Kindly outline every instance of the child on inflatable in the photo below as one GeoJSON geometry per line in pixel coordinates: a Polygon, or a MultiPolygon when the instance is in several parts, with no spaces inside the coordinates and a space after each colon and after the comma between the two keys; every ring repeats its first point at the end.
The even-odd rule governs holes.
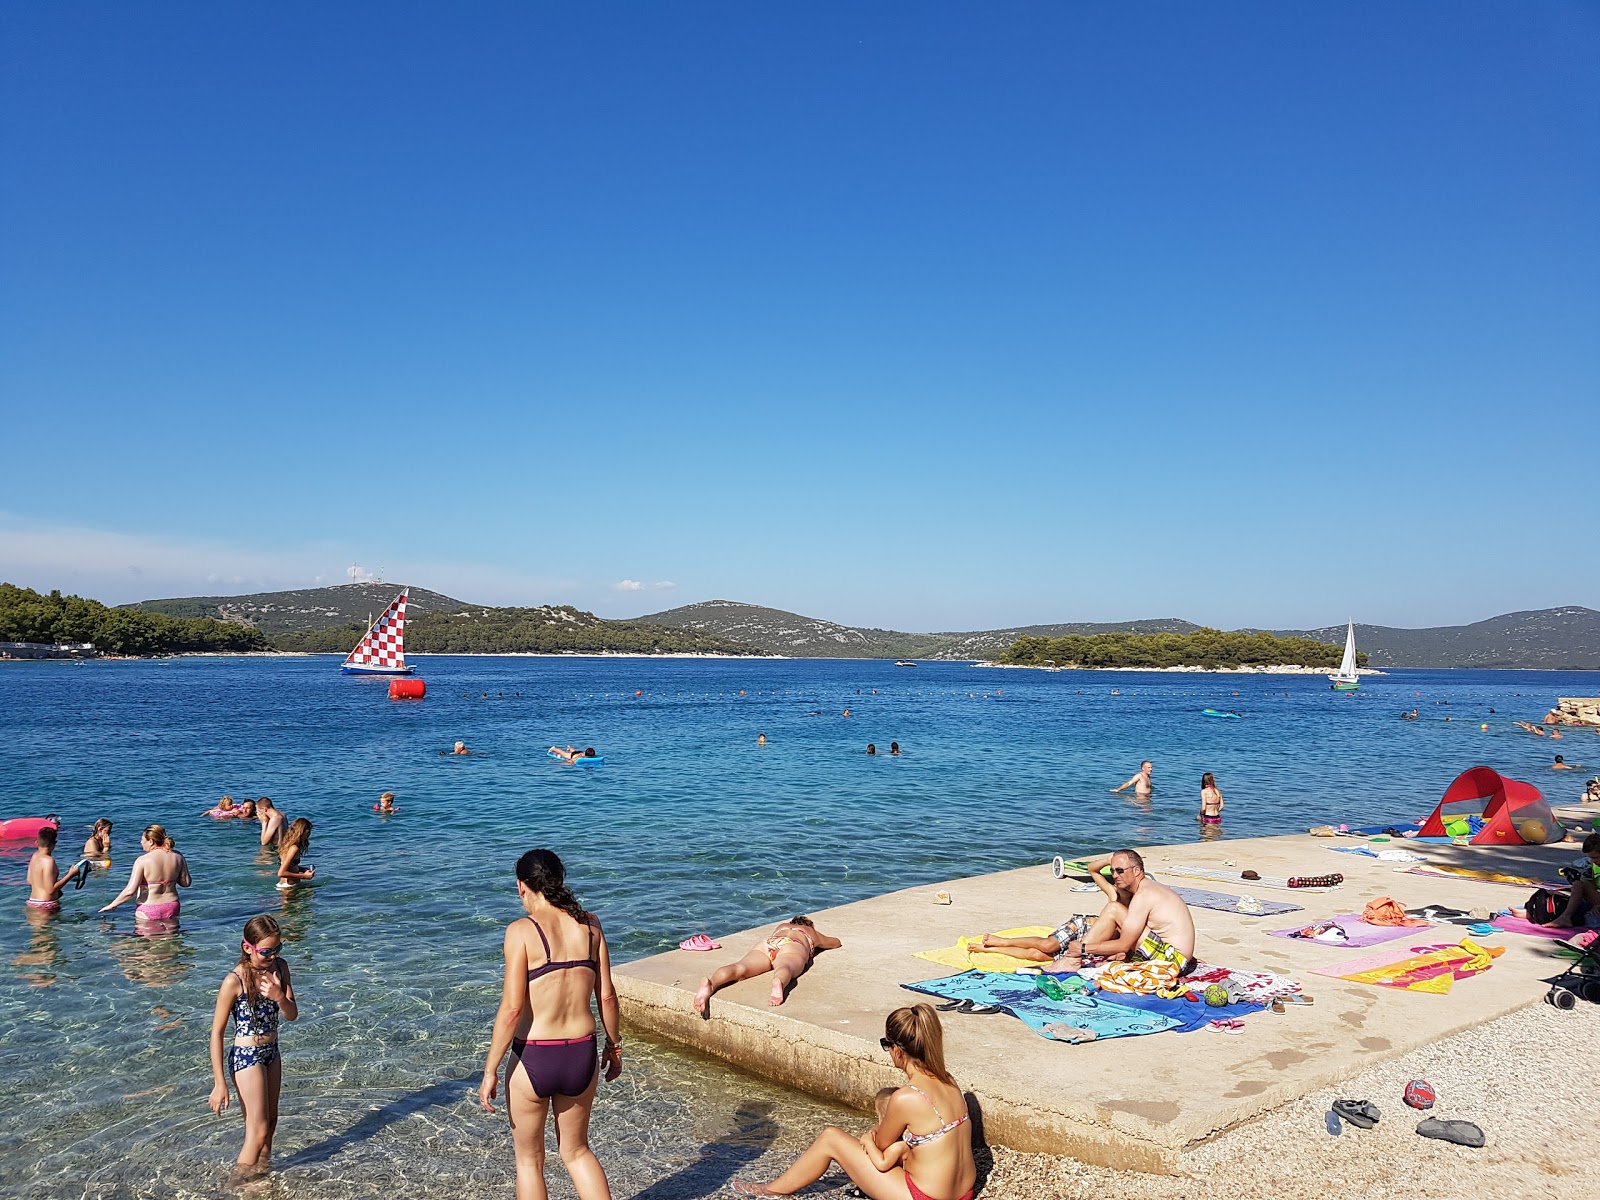
{"type": "Polygon", "coordinates": [[[235,809],[233,798],[229,795],[223,795],[216,806],[202,814],[216,819],[226,819],[237,818],[241,813],[235,809]]]}

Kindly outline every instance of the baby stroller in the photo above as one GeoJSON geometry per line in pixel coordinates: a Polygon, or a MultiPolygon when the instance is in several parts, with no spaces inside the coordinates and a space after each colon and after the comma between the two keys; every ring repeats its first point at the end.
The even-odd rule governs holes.
{"type": "Polygon", "coordinates": [[[1545,1001],[1562,1010],[1573,1010],[1579,997],[1592,1003],[1600,1003],[1600,936],[1577,948],[1578,957],[1567,965],[1561,973],[1550,981],[1551,985],[1545,997],[1545,1001]]]}

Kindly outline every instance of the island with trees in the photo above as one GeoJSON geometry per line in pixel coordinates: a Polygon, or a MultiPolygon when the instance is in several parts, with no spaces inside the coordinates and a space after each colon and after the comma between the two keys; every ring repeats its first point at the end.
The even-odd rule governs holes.
{"type": "MultiPolygon", "coordinates": [[[[1339,665],[1344,647],[1303,637],[1280,637],[1267,632],[1225,631],[1203,628],[1187,633],[1107,633],[1018,638],[997,660],[1002,665],[1064,668],[1128,668],[1159,669],[1183,667],[1218,669],[1282,667],[1333,669],[1339,665]]],[[[1367,665],[1366,653],[1357,652],[1358,667],[1367,665]]]]}
{"type": "Polygon", "coordinates": [[[238,652],[268,650],[268,638],[251,625],[201,618],[181,618],[123,608],[110,608],[97,601],[55,591],[47,594],[0,582],[0,642],[54,645],[92,643],[97,653],[130,656],[164,655],[185,652],[238,652]]]}

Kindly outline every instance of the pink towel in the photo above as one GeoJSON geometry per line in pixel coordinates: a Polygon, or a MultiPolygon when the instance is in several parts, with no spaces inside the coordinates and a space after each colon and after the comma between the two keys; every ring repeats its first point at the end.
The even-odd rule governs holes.
{"type": "Polygon", "coordinates": [[[1560,928],[1538,925],[1523,918],[1512,916],[1495,917],[1490,923],[1496,928],[1508,932],[1565,941],[1582,931],[1571,927],[1560,928]]]}

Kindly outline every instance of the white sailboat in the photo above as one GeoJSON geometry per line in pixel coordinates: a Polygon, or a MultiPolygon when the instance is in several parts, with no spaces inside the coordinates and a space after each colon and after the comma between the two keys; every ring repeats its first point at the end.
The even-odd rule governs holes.
{"type": "Polygon", "coordinates": [[[1329,676],[1332,690],[1346,692],[1356,691],[1359,687],[1359,678],[1356,665],[1356,651],[1353,624],[1353,619],[1348,625],[1346,642],[1342,660],[1337,672],[1329,676]]]}
{"type": "Polygon", "coordinates": [[[408,674],[414,669],[404,662],[404,627],[408,590],[404,588],[378,619],[372,623],[365,635],[347,657],[342,667],[342,673],[391,675],[408,674]]]}

